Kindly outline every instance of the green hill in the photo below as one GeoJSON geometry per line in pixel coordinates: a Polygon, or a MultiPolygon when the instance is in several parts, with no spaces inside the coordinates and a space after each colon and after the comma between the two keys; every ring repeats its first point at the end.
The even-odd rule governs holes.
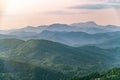
{"type": "Polygon", "coordinates": [[[20,61],[22,62],[26,62],[35,65],[42,67],[41,66],[49,69],[58,71],[63,72],[63,73],[72,75],[75,74],[85,74],[89,72],[103,70],[111,67],[113,65],[110,63],[114,62],[114,58],[113,60],[112,56],[109,51],[99,48],[91,46],[77,47],[72,47],[62,44],[50,41],[44,40],[29,40],[19,46],[14,50],[13,49],[12,53],[11,53],[9,58],[12,58],[10,59],[20,61]]]}
{"type": "Polygon", "coordinates": [[[96,71],[105,70],[110,68],[113,67],[113,64],[115,60],[114,57],[115,55],[112,54],[110,50],[103,49],[93,46],[74,47],[69,46],[59,43],[46,40],[36,40],[32,39],[27,41],[23,41],[18,39],[3,39],[5,40],[0,40],[0,57],[1,59],[10,60],[16,62],[20,62],[25,63],[39,67],[46,68],[44,69],[52,70],[58,72],[60,72],[66,75],[69,75],[69,77],[75,75],[85,75],[92,72],[96,71]]]}
{"type": "Polygon", "coordinates": [[[68,77],[59,72],[43,68],[39,67],[26,63],[19,62],[8,60],[10,61],[6,60],[0,60],[0,80],[53,80],[51,79],[57,80],[61,78],[66,78],[68,77]]]}
{"type": "Polygon", "coordinates": [[[20,45],[25,42],[25,41],[17,39],[0,39],[0,57],[8,57],[11,52],[12,54],[13,49],[15,49],[20,45]]]}
{"type": "Polygon", "coordinates": [[[19,45],[25,42],[25,41],[17,39],[1,39],[0,42],[0,51],[5,51],[10,49],[15,48],[19,45]]]}

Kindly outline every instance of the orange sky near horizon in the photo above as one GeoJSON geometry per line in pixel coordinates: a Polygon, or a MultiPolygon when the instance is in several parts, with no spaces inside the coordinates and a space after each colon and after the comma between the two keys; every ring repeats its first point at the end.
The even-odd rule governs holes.
{"type": "Polygon", "coordinates": [[[85,0],[65,0],[67,1],[61,0],[26,0],[0,0],[0,29],[14,29],[21,28],[27,26],[33,26],[46,25],[54,23],[64,23],[68,24],[80,22],[93,21],[94,21],[99,24],[106,25],[111,24],[116,25],[120,25],[120,9],[98,9],[100,10],[92,9],[72,9],[68,7],[70,7],[78,5],[89,4],[100,4],[104,2],[91,1],[92,2],[85,0]]]}

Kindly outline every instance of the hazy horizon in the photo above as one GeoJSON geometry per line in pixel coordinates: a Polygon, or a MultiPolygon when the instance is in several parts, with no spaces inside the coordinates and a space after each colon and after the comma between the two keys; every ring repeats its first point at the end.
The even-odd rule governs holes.
{"type": "Polygon", "coordinates": [[[96,22],[97,24],[104,25],[110,25],[108,24],[115,25],[120,25],[120,7],[119,0],[65,0],[67,1],[61,0],[43,0],[45,1],[37,0],[0,0],[0,30],[15,29],[22,28],[28,26],[32,26],[47,25],[57,23],[67,24],[83,22],[92,21],[96,22]]]}
{"type": "Polygon", "coordinates": [[[87,21],[83,22],[77,22],[66,24],[68,23],[56,23],[44,24],[39,24],[35,26],[31,25],[22,26],[18,28],[5,29],[0,29],[1,30],[5,31],[3,30],[9,30],[20,29],[30,27],[41,27],[39,26],[43,27],[44,26],[49,27],[50,25],[57,24],[63,24],[67,25],[76,24],[82,23],[93,22],[98,25],[100,25],[104,27],[110,25],[116,26],[120,27],[120,25],[110,24],[99,24],[93,21],[87,21]]]}

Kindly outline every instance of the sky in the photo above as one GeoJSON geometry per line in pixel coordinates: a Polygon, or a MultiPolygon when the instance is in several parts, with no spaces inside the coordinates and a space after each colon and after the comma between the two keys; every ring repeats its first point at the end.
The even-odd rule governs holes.
{"type": "Polygon", "coordinates": [[[108,24],[116,25],[120,25],[120,0],[0,0],[0,30],[13,29],[22,28],[28,26],[32,26],[47,25],[55,23],[59,23],[68,24],[77,23],[81,22],[94,21],[98,24],[105,25],[110,25],[108,24]]]}

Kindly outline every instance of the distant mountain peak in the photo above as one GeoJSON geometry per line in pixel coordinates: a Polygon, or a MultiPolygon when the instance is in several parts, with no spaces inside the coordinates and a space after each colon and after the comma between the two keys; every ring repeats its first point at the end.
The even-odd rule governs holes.
{"type": "Polygon", "coordinates": [[[33,28],[33,26],[26,26],[28,27],[24,27],[27,28],[33,28]]]}
{"type": "Polygon", "coordinates": [[[85,24],[92,25],[98,25],[93,21],[87,21],[89,22],[85,22],[85,24]]]}
{"type": "Polygon", "coordinates": [[[87,21],[89,22],[85,22],[75,23],[71,24],[71,26],[82,27],[96,27],[100,26],[93,21],[87,21]]]}
{"type": "Polygon", "coordinates": [[[54,23],[56,24],[51,24],[50,27],[55,27],[53,26],[60,27],[64,26],[68,27],[68,25],[66,24],[54,23]]]}

